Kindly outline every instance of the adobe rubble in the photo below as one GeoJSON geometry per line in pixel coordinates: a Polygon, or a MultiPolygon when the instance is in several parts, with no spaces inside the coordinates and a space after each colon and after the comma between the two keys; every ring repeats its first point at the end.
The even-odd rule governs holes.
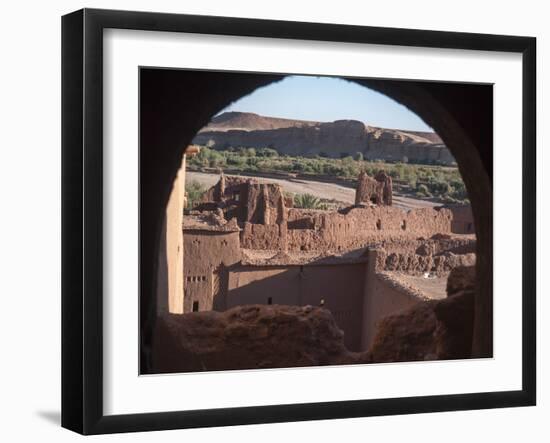
{"type": "Polygon", "coordinates": [[[270,183],[260,183],[253,179],[230,176],[226,176],[222,173],[217,184],[206,191],[198,205],[194,209],[200,211],[210,211],[221,210],[227,220],[234,218],[240,223],[249,223],[267,225],[280,224],[285,223],[287,214],[284,195],[279,185],[270,183]]]}
{"type": "Polygon", "coordinates": [[[358,182],[356,192],[355,204],[360,205],[366,203],[371,203],[379,205],[392,205],[392,178],[383,171],[379,171],[374,178],[370,177],[366,172],[361,172],[358,178],[358,182]]]}
{"type": "Polygon", "coordinates": [[[329,310],[311,306],[249,305],[235,307],[224,312],[213,311],[182,315],[168,314],[158,319],[153,356],[154,372],[158,373],[292,367],[353,363],[359,360],[359,356],[347,350],[344,344],[342,331],[338,328],[329,310]]]}

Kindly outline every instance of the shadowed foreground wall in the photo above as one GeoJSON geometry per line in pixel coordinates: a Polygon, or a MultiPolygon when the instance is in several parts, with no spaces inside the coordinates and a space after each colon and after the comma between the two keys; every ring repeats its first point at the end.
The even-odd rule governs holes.
{"type": "Polygon", "coordinates": [[[185,179],[186,157],[185,154],[180,161],[180,167],[175,178],[162,222],[161,243],[158,252],[158,274],[156,296],[158,301],[157,306],[159,312],[183,313],[184,286],[183,279],[183,267],[184,253],[182,225],[185,202],[185,179]]]}
{"type": "Polygon", "coordinates": [[[254,304],[260,304],[312,306],[322,306],[331,312],[338,326],[343,330],[345,344],[349,350],[357,351],[361,349],[361,338],[362,316],[361,308],[363,301],[365,278],[365,263],[351,264],[271,267],[251,266],[238,266],[232,269],[229,274],[229,285],[226,305],[228,309],[239,305],[254,304]]]}
{"type": "Polygon", "coordinates": [[[237,306],[225,312],[207,311],[182,315],[164,314],[156,322],[155,344],[153,348],[152,371],[156,373],[312,366],[464,358],[470,357],[473,326],[473,305],[475,289],[473,282],[473,268],[461,268],[451,272],[448,287],[448,298],[420,302],[411,307],[383,319],[372,348],[365,352],[350,352],[344,344],[344,335],[337,325],[329,310],[310,306],[258,305],[237,306]]]}
{"type": "Polygon", "coordinates": [[[417,295],[387,280],[377,273],[385,268],[385,253],[378,250],[371,250],[368,255],[369,259],[367,267],[367,271],[363,309],[363,313],[364,325],[362,331],[362,349],[369,349],[372,343],[381,320],[391,314],[395,314],[424,300],[417,295]]]}

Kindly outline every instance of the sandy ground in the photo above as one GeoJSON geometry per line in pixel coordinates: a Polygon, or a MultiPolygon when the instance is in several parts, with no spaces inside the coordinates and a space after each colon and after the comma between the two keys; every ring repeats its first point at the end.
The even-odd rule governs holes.
{"type": "MultiPolygon", "coordinates": [[[[285,192],[301,194],[311,194],[318,198],[333,199],[348,204],[353,204],[355,200],[355,190],[341,185],[300,179],[284,179],[272,178],[254,177],[257,181],[268,183],[276,183],[281,185],[285,192]]],[[[407,210],[425,207],[433,207],[439,204],[428,201],[396,195],[394,193],[393,200],[393,205],[399,208],[407,210]]],[[[218,174],[189,171],[186,174],[186,182],[189,183],[195,181],[208,188],[214,185],[220,179],[218,174]]]]}

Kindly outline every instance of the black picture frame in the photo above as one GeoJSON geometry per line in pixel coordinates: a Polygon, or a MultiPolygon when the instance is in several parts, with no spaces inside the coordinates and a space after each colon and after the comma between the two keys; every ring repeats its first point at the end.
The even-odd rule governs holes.
{"type": "Polygon", "coordinates": [[[64,16],[62,20],[62,426],[83,434],[94,434],[342,418],[536,405],[536,162],[536,38],[387,28],[156,13],[83,9],[64,16]],[[439,48],[447,48],[522,53],[523,74],[522,121],[523,248],[522,301],[522,390],[493,392],[299,404],[277,405],[105,416],[103,410],[103,357],[102,318],[103,246],[102,120],[103,30],[108,28],[293,39],[439,48]]]}

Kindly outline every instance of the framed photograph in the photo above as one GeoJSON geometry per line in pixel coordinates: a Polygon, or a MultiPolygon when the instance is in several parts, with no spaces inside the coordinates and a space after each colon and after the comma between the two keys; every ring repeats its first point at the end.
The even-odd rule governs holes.
{"type": "Polygon", "coordinates": [[[62,252],[62,426],[83,434],[93,434],[536,405],[535,271],[536,244],[535,115],[535,38],[236,18],[83,9],[62,17],[62,252]]]}

